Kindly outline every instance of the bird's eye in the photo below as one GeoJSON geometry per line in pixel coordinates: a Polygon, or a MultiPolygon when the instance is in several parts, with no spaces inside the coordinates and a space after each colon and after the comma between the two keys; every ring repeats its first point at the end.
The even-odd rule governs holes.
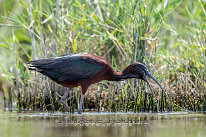
{"type": "Polygon", "coordinates": [[[142,77],[145,77],[145,72],[142,70],[140,70],[139,73],[142,77]]]}

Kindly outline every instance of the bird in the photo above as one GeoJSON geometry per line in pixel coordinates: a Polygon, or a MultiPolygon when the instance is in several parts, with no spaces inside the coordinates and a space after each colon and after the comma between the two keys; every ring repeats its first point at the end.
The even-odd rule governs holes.
{"type": "Polygon", "coordinates": [[[125,79],[134,78],[140,79],[146,82],[153,93],[153,91],[150,85],[154,85],[145,77],[147,76],[154,80],[156,83],[162,90],[166,96],[170,107],[170,101],[165,91],[160,84],[150,73],[145,65],[139,62],[135,62],[126,67],[122,72],[118,72],[113,69],[107,60],[102,57],[87,53],[75,53],[71,54],[66,54],[61,56],[48,58],[30,61],[28,64],[29,70],[33,70],[38,72],[48,77],[52,80],[61,85],[68,88],[67,92],[63,96],[60,100],[65,107],[65,109],[69,111],[69,108],[66,103],[65,98],[68,96],[69,92],[72,88],[80,86],[81,88],[81,97],[79,106],[78,110],[78,114],[82,114],[82,108],[84,97],[90,85],[97,83],[103,80],[114,81],[120,81],[125,79]]]}

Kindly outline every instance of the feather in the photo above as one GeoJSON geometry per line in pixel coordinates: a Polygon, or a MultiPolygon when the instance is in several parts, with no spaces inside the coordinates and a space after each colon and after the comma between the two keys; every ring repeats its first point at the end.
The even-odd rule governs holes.
{"type": "Polygon", "coordinates": [[[29,69],[38,71],[39,72],[55,80],[60,82],[70,80],[75,80],[88,79],[90,78],[102,70],[103,67],[102,64],[93,59],[89,58],[84,58],[81,56],[75,54],[69,55],[66,55],[54,58],[46,59],[36,60],[29,62],[29,69]]]}

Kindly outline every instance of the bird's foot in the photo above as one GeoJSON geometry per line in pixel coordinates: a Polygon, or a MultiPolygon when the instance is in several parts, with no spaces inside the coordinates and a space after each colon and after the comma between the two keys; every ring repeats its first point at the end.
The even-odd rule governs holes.
{"type": "Polygon", "coordinates": [[[63,104],[67,104],[66,103],[65,99],[61,98],[60,102],[63,104]]]}
{"type": "Polygon", "coordinates": [[[64,109],[68,112],[70,111],[70,107],[69,109],[68,105],[64,105],[64,109]]]}
{"type": "MultiPolygon", "coordinates": [[[[61,99],[60,102],[64,105],[64,109],[69,112],[70,111],[70,107],[67,105],[66,100],[65,100],[70,92],[70,90],[67,90],[63,96],[59,95],[56,91],[57,97],[58,95],[61,99]]],[[[70,96],[69,100],[71,98],[70,96]]]]}
{"type": "Polygon", "coordinates": [[[78,114],[82,114],[82,109],[78,109],[78,114]]]}

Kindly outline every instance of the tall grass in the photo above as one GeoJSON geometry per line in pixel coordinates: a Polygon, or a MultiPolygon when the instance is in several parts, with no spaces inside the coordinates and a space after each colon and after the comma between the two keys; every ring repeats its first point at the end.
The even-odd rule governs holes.
{"type": "MultiPolygon", "coordinates": [[[[48,0],[44,1],[40,0],[31,0],[25,1],[21,0],[15,2],[13,9],[9,9],[11,3],[7,1],[1,2],[4,10],[0,12],[0,27],[1,33],[0,37],[1,67],[1,79],[6,79],[7,85],[2,88],[6,100],[9,100],[5,107],[11,108],[11,101],[16,102],[18,110],[38,110],[49,111],[64,110],[59,101],[59,95],[63,95],[66,89],[54,83],[49,79],[39,73],[29,72],[27,68],[27,62],[33,59],[46,58],[63,54],[85,52],[103,56],[109,61],[116,71],[121,71],[130,63],[138,61],[146,64],[150,71],[161,83],[168,94],[172,104],[171,110],[176,111],[184,110],[199,111],[205,111],[206,107],[206,85],[205,81],[206,77],[205,22],[206,17],[205,10],[206,3],[200,0],[194,1],[187,1],[177,0],[173,1],[163,0],[130,0],[132,1],[120,0],[113,1],[105,0],[94,1],[86,0],[62,0],[48,0]]],[[[104,81],[91,87],[86,95],[84,106],[85,110],[108,111],[116,112],[121,111],[125,112],[129,111],[140,112],[156,112],[169,110],[167,99],[160,89],[154,87],[155,91],[153,94],[143,81],[133,79],[120,82],[110,82],[104,81]]],[[[70,94],[67,102],[70,107],[70,112],[75,112],[79,104],[80,88],[75,88],[70,94]]]]}

